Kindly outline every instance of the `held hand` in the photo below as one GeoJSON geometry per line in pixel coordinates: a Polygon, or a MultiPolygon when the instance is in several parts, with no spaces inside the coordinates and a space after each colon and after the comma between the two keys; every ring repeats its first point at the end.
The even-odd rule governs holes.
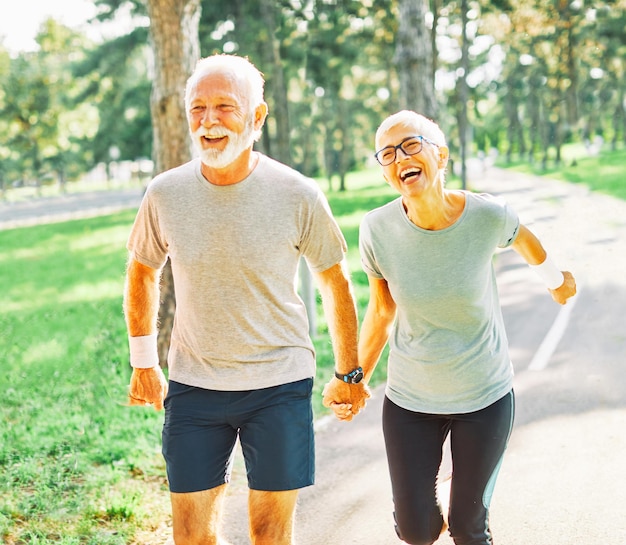
{"type": "Polygon", "coordinates": [[[366,384],[362,381],[357,384],[348,384],[336,378],[332,378],[325,386],[322,393],[323,397],[323,405],[331,409],[339,420],[349,421],[365,407],[366,401],[370,396],[370,391],[366,384]]]}
{"type": "Polygon", "coordinates": [[[163,409],[163,402],[167,393],[167,382],[162,370],[158,365],[152,368],[134,368],[131,378],[128,397],[130,406],[140,405],[143,406],[151,404],[158,411],[163,409]]]}
{"type": "Polygon", "coordinates": [[[574,278],[572,274],[567,271],[563,271],[564,281],[562,285],[554,290],[550,289],[549,291],[554,301],[562,305],[566,304],[567,300],[576,294],[576,283],[574,278]]]}

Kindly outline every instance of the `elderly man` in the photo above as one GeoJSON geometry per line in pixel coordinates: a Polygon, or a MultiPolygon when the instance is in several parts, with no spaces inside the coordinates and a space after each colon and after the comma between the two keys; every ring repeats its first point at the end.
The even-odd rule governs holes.
{"type": "Polygon", "coordinates": [[[131,403],[164,406],[163,447],[171,495],[175,545],[224,543],[220,535],[220,517],[235,444],[239,438],[245,460],[249,487],[250,536],[254,545],[285,545],[293,543],[293,521],[298,490],[314,482],[314,453],[311,398],[316,356],[309,336],[306,310],[295,289],[298,264],[303,255],[319,285],[333,343],[337,368],[347,400],[354,394],[354,413],[367,397],[367,387],[350,380],[358,366],[356,345],[357,327],[355,305],[345,263],[346,243],[323,194],[312,180],[252,149],[267,116],[263,76],[246,58],[218,54],[201,60],[186,84],[185,100],[189,127],[199,158],[157,176],[149,185],[128,239],[129,256],[124,304],[133,370],[130,391],[131,403]],[[159,271],[170,256],[177,306],[168,359],[169,383],[159,367],[156,347],[159,271]]]}

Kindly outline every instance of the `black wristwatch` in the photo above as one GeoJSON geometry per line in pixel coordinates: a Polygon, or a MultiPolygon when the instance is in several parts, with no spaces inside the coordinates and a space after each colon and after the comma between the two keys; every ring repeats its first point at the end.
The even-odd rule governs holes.
{"type": "Polygon", "coordinates": [[[358,367],[347,374],[341,374],[335,371],[335,377],[344,382],[352,384],[357,384],[362,380],[364,376],[362,368],[358,367]]]}

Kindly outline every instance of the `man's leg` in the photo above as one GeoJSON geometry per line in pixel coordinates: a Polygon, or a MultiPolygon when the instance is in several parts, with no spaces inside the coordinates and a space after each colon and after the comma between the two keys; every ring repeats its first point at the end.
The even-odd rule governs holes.
{"type": "Polygon", "coordinates": [[[175,545],[227,545],[220,537],[222,508],[227,485],[222,485],[208,490],[189,493],[171,493],[173,524],[173,534],[175,545]]]}
{"type": "Polygon", "coordinates": [[[253,545],[291,545],[293,541],[294,514],[299,489],[314,484],[314,439],[311,397],[313,379],[299,381],[257,391],[247,401],[253,402],[254,411],[248,411],[246,421],[241,424],[240,438],[248,475],[249,496],[250,535],[253,545]]]}
{"type": "Polygon", "coordinates": [[[230,393],[202,389],[170,381],[168,395],[165,401],[165,419],[163,429],[163,454],[165,458],[171,497],[175,545],[226,545],[219,537],[222,510],[226,487],[230,475],[231,459],[237,436],[237,429],[223,419],[230,393]]]}
{"type": "Polygon", "coordinates": [[[250,490],[249,499],[250,533],[252,545],[293,545],[293,539],[294,517],[298,490],[278,491],[268,491],[250,490]]]}

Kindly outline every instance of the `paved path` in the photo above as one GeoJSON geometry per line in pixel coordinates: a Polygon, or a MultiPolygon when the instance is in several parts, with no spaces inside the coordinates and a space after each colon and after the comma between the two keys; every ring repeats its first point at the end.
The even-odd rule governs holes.
{"type": "Polygon", "coordinates": [[[0,230],[90,217],[106,214],[111,214],[121,210],[138,206],[143,193],[143,187],[134,187],[121,190],[97,191],[82,193],[73,193],[52,197],[36,198],[12,203],[0,202],[0,230]]]}

